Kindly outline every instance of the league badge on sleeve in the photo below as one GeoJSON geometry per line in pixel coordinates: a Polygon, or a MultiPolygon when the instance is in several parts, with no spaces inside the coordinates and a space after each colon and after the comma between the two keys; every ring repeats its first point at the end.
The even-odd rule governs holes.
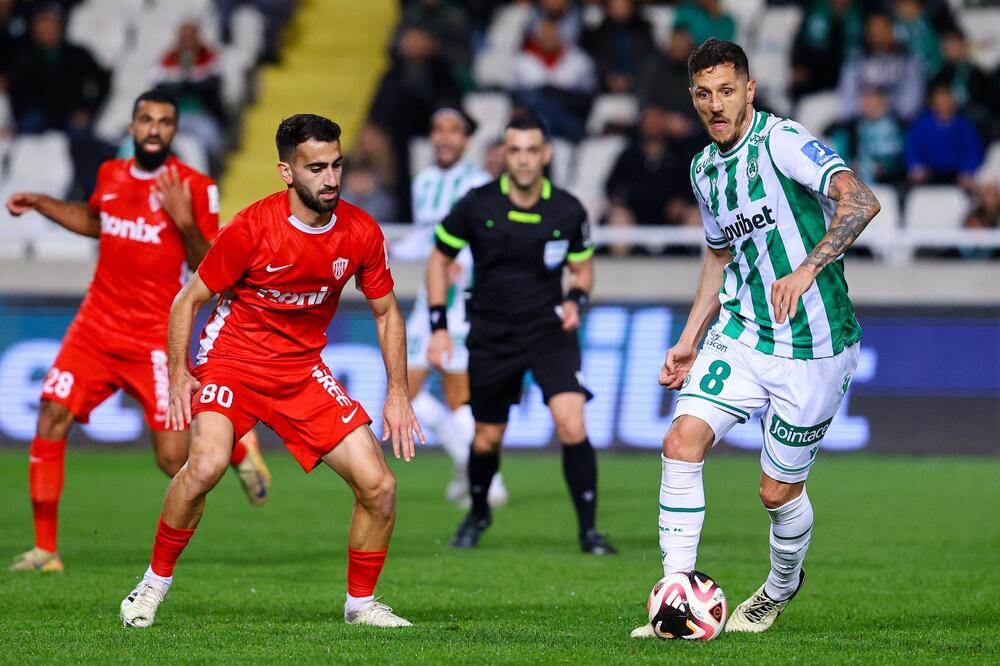
{"type": "Polygon", "coordinates": [[[800,151],[818,166],[823,166],[830,161],[839,157],[835,151],[818,140],[814,139],[804,144],[800,151]]]}

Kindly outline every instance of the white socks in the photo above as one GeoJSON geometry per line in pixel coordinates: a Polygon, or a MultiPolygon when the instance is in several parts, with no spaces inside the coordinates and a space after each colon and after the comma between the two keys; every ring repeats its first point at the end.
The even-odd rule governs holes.
{"type": "Polygon", "coordinates": [[[432,432],[437,436],[442,426],[447,419],[449,414],[447,408],[437,399],[425,390],[421,390],[415,398],[410,402],[414,413],[423,427],[432,432]]]}
{"type": "Polygon", "coordinates": [[[475,422],[470,406],[465,404],[449,414],[444,423],[437,433],[440,444],[453,460],[456,468],[466,469],[469,455],[469,445],[473,439],[475,431],[475,422]]]}
{"type": "Polygon", "coordinates": [[[663,563],[664,575],[679,572],[689,572],[694,569],[700,536],[705,516],[705,499],[702,476],[703,463],[692,463],[669,459],[661,455],[662,471],[659,499],[659,540],[663,563]]]}
{"type": "Polygon", "coordinates": [[[813,520],[813,511],[804,487],[802,495],[775,509],[767,509],[772,524],[770,532],[770,553],[771,569],[763,591],[773,600],[780,601],[790,598],[798,586],[801,568],[809,545],[813,520]]]}
{"type": "Polygon", "coordinates": [[[172,576],[168,577],[160,576],[154,573],[150,565],[144,575],[144,579],[150,580],[154,580],[164,585],[169,588],[172,582],[172,576]]]}
{"type": "Polygon", "coordinates": [[[345,603],[345,611],[353,611],[375,600],[374,595],[363,597],[354,597],[347,593],[345,603]]]}

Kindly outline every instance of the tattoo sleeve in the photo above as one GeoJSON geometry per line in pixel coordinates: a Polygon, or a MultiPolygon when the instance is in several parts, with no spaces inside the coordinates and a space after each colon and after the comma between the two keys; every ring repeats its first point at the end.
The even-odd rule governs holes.
{"type": "Polygon", "coordinates": [[[873,192],[850,171],[843,171],[834,177],[829,186],[828,196],[838,202],[829,228],[802,264],[812,266],[818,272],[841,256],[853,243],[880,209],[880,205],[873,192]]]}

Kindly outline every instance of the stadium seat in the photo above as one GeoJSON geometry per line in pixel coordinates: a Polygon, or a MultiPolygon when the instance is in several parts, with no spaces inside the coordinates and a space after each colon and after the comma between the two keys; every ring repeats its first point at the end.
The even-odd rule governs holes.
{"type": "Polygon", "coordinates": [[[505,93],[493,92],[477,92],[468,94],[464,97],[463,104],[465,110],[479,125],[477,132],[485,134],[492,140],[500,137],[504,126],[510,117],[511,107],[510,99],[505,93]]]}
{"type": "Polygon", "coordinates": [[[641,8],[641,15],[651,23],[655,41],[661,47],[667,44],[675,22],[676,8],[672,6],[646,5],[641,8]]]}
{"type": "Polygon", "coordinates": [[[985,183],[1000,184],[1000,141],[991,143],[987,148],[984,161],[976,173],[976,180],[980,183],[985,183]]]}
{"type": "Polygon", "coordinates": [[[607,205],[605,190],[605,183],[619,155],[626,148],[627,140],[620,136],[585,138],[577,147],[574,162],[576,166],[568,189],[579,198],[587,210],[591,222],[595,223],[604,215],[607,205]]]}
{"type": "Polygon", "coordinates": [[[626,94],[602,94],[595,99],[587,121],[586,134],[595,135],[602,134],[606,126],[610,123],[621,125],[632,125],[637,122],[639,114],[639,105],[638,100],[634,95],[626,94]]]}
{"type": "Polygon", "coordinates": [[[425,137],[415,137],[409,141],[409,158],[411,178],[434,162],[433,150],[430,143],[429,139],[425,137]]]}
{"type": "Polygon", "coordinates": [[[882,206],[879,214],[872,220],[859,238],[859,245],[869,247],[875,256],[882,258],[886,258],[892,255],[894,239],[898,238],[900,221],[900,205],[898,192],[894,187],[883,185],[873,185],[870,187],[882,206]]]}
{"type": "Polygon", "coordinates": [[[234,11],[231,19],[232,39],[232,48],[255,58],[262,51],[264,44],[264,36],[266,20],[262,13],[257,8],[247,5],[240,5],[234,11]]]}
{"type": "Polygon", "coordinates": [[[569,184],[573,165],[573,158],[575,147],[571,142],[560,138],[552,138],[550,142],[552,149],[552,159],[549,167],[551,180],[556,186],[565,187],[569,184]]]}
{"type": "Polygon", "coordinates": [[[804,97],[800,100],[793,118],[816,136],[822,136],[828,127],[840,118],[840,105],[839,98],[836,92],[831,91],[811,94],[804,97]]]}
{"type": "Polygon", "coordinates": [[[113,10],[98,3],[88,3],[79,7],[69,15],[66,30],[67,39],[71,42],[87,48],[104,68],[114,69],[126,50],[129,29],[130,13],[120,9],[113,10]]]}
{"type": "Polygon", "coordinates": [[[202,173],[208,173],[209,165],[209,158],[207,150],[201,142],[195,137],[191,135],[182,133],[178,133],[174,139],[172,147],[173,152],[184,162],[191,167],[202,173]]]}
{"type": "Polygon", "coordinates": [[[938,185],[915,186],[907,195],[904,210],[904,227],[910,230],[943,230],[960,228],[969,205],[968,197],[962,189],[956,186],[938,185]]]}
{"type": "Polygon", "coordinates": [[[510,4],[497,10],[487,33],[486,41],[488,49],[497,53],[512,54],[519,50],[522,44],[525,31],[530,21],[532,13],[532,7],[528,4],[510,4]]]}
{"type": "Polygon", "coordinates": [[[1000,62],[1000,7],[964,9],[957,13],[959,22],[967,37],[970,47],[970,59],[977,64],[988,71],[992,71],[1000,62]]]}
{"type": "Polygon", "coordinates": [[[82,261],[91,259],[96,257],[99,243],[97,239],[85,237],[71,232],[48,220],[42,220],[42,232],[30,239],[31,257],[39,261],[82,261]]]}
{"type": "Polygon", "coordinates": [[[768,7],[763,13],[754,31],[755,37],[747,42],[751,46],[748,50],[751,67],[751,76],[758,81],[758,89],[770,105],[780,114],[790,113],[790,103],[787,92],[790,80],[790,55],[792,42],[803,16],[803,10],[796,6],[768,7]]]}
{"type": "Polygon", "coordinates": [[[476,80],[481,88],[498,88],[505,89],[509,88],[513,80],[513,70],[511,63],[514,53],[504,50],[497,50],[489,48],[477,54],[474,61],[473,70],[476,80]]]}
{"type": "Polygon", "coordinates": [[[765,0],[722,0],[722,9],[734,18],[736,25],[736,41],[740,43],[748,43],[750,37],[756,28],[756,24],[762,14],[765,4],[765,0]]]}

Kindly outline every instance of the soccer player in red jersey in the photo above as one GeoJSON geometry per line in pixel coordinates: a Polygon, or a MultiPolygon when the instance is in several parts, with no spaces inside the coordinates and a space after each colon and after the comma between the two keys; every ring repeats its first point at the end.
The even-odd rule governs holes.
{"type": "Polygon", "coordinates": [[[158,525],[150,565],[139,585],[121,602],[120,617],[126,626],[149,627],[171,584],[175,564],[201,518],[206,496],[223,475],[233,442],[260,420],[274,430],[307,473],[324,462],[344,479],[356,495],[348,539],[347,592],[344,614],[345,622],[390,628],[411,625],[373,597],[395,520],[395,477],[386,464],[364,408],[350,397],[321,359],[329,326],[343,290],[353,277],[373,312],[389,384],[383,412],[383,440],[391,437],[394,454],[409,461],[414,453],[414,432],[422,443],[424,439],[407,397],[405,326],[394,292],[383,233],[366,212],[339,198],[342,163],[339,126],[324,117],[305,114],[283,120],[277,131],[278,172],[288,188],[247,206],[226,226],[191,280],[180,291],[171,310],[169,331],[170,423],[177,429],[191,424],[192,438],[188,461],[169,484],[158,525]],[[195,311],[216,294],[223,294],[203,331],[194,370],[189,371],[188,350],[195,311]]]}
{"type": "MultiPolygon", "coordinates": [[[[137,97],[130,126],[136,157],[106,161],[99,170],[97,187],[88,203],[66,202],[36,193],[13,193],[6,206],[15,217],[33,209],[73,232],[100,239],[96,272],[80,309],[65,336],[58,357],[44,378],[36,434],[29,451],[29,482],[36,536],[35,547],[17,557],[10,570],[62,571],[63,565],[57,550],[57,509],[63,483],[66,435],[74,422],[88,423],[90,412],[120,388],[140,402],[151,431],[157,465],[171,478],[182,466],[188,453],[188,433],[169,429],[167,422],[169,391],[166,346],[169,308],[189,269],[196,269],[218,231],[218,190],[213,180],[170,156],[170,146],[177,129],[178,105],[172,97],[152,90],[137,97]]],[[[259,506],[266,498],[271,477],[260,455],[256,437],[251,435],[233,451],[232,458],[251,503],[259,506]]]]}

